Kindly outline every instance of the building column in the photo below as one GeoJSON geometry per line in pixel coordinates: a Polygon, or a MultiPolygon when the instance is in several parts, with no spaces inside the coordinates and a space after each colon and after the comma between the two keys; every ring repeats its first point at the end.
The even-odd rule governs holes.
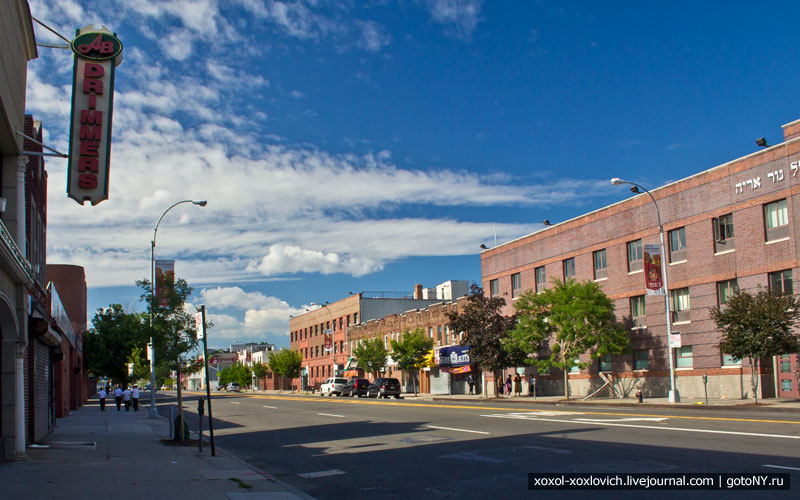
{"type": "Polygon", "coordinates": [[[15,374],[15,458],[20,459],[24,458],[26,449],[25,430],[25,404],[24,381],[24,368],[25,344],[16,343],[15,374]]]}

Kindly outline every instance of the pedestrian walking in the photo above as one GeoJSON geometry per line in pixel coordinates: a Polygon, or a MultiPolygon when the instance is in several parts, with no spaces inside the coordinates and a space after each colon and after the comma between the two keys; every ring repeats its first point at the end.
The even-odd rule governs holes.
{"type": "Polygon", "coordinates": [[[498,378],[497,391],[498,397],[503,397],[504,389],[504,383],[501,377],[499,380],[498,378]]]}
{"type": "Polygon", "coordinates": [[[514,387],[515,393],[517,397],[521,397],[522,389],[522,382],[521,377],[519,373],[517,373],[514,378],[514,387]]]}
{"type": "Polygon", "coordinates": [[[101,387],[98,393],[98,395],[100,406],[101,411],[105,411],[105,407],[107,392],[101,387]]]}
{"type": "Polygon", "coordinates": [[[139,390],[138,385],[135,385],[132,391],[132,399],[133,407],[134,411],[139,411],[139,404],[140,392],[139,390]]]}
{"type": "Polygon", "coordinates": [[[115,398],[116,407],[117,411],[120,411],[123,397],[123,392],[121,388],[117,385],[114,392],[115,398]]]}
{"type": "Polygon", "coordinates": [[[509,398],[511,397],[512,391],[512,380],[510,374],[509,374],[506,379],[505,388],[509,398]]]}
{"type": "Polygon", "coordinates": [[[131,391],[126,386],[125,390],[122,392],[122,396],[126,412],[130,410],[131,400],[131,391]]]}
{"type": "Polygon", "coordinates": [[[529,388],[528,387],[529,396],[532,397],[534,396],[535,380],[534,375],[530,374],[528,378],[529,388]]]}
{"type": "Polygon", "coordinates": [[[469,388],[469,393],[470,395],[474,394],[474,387],[475,383],[472,375],[471,373],[468,377],[467,381],[469,388]]]}

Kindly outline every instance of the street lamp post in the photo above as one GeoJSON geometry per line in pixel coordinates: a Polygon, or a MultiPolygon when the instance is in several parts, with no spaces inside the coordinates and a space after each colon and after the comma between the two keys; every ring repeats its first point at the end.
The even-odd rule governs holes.
{"type": "Polygon", "coordinates": [[[163,212],[154,229],[154,234],[151,243],[151,257],[150,261],[151,275],[151,301],[149,319],[151,337],[150,335],[149,351],[151,375],[150,408],[149,418],[157,418],[158,414],[156,404],[156,381],[155,358],[155,349],[153,340],[153,309],[155,305],[156,295],[155,272],[155,258],[154,254],[156,243],[157,230],[162,220],[171,209],[180,204],[189,203],[203,207],[207,205],[207,200],[183,200],[173,204],[163,212]]]}
{"type": "Polygon", "coordinates": [[[669,402],[674,403],[680,402],[680,397],[679,392],[675,386],[675,371],[673,357],[673,349],[671,345],[671,314],[669,300],[669,290],[666,263],[666,252],[664,242],[664,232],[661,220],[659,207],[655,199],[649,190],[636,183],[618,178],[612,178],[610,182],[614,185],[629,184],[633,186],[632,191],[636,193],[640,192],[635,188],[640,188],[649,195],[656,208],[660,235],[661,261],[661,269],[664,282],[667,340],[669,364],[670,388],[668,395],[669,402]]]}

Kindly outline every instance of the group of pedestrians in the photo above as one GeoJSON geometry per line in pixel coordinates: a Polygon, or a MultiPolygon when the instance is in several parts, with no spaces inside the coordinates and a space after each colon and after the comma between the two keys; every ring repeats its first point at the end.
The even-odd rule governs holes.
{"type": "MultiPolygon", "coordinates": [[[[140,393],[138,385],[134,385],[132,390],[126,386],[121,387],[117,385],[113,392],[117,411],[121,411],[123,404],[126,411],[130,411],[131,405],[132,403],[134,411],[139,411],[139,403],[140,393]]],[[[106,386],[106,388],[100,388],[98,395],[101,411],[105,411],[106,398],[111,391],[110,386],[106,386]]]]}
{"type": "MultiPolygon", "coordinates": [[[[513,378],[509,373],[504,382],[502,378],[498,379],[497,392],[498,396],[502,398],[505,394],[508,398],[512,396],[512,391],[515,396],[520,397],[522,396],[522,378],[518,372],[513,378]]],[[[535,380],[532,374],[530,375],[528,381],[529,386],[528,387],[529,396],[533,396],[534,392],[535,380]]]]}

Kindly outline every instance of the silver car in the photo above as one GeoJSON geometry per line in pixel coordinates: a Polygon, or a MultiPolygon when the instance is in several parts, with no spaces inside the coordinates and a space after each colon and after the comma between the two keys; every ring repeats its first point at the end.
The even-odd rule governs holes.
{"type": "Polygon", "coordinates": [[[347,383],[347,379],[339,377],[332,377],[327,379],[320,387],[320,396],[331,396],[334,394],[341,396],[342,388],[347,383]]]}

